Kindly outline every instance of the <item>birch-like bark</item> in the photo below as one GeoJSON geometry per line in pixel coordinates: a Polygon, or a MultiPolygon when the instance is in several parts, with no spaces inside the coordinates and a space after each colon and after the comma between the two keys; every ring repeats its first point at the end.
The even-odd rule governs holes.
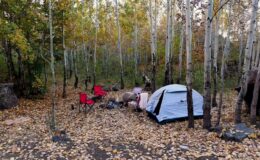
{"type": "MultiPolygon", "coordinates": [[[[185,29],[185,24],[184,22],[181,26],[180,42],[179,54],[178,59],[179,57],[179,61],[178,68],[179,72],[178,76],[177,83],[180,84],[182,76],[182,66],[183,50],[184,37],[185,31],[184,33],[185,29]]],[[[182,3],[181,5],[181,10],[182,14],[184,12],[183,5],[182,3]]]]}
{"type": "Polygon", "coordinates": [[[239,57],[238,72],[238,84],[240,84],[240,82],[242,71],[242,66],[243,52],[243,33],[242,28],[240,25],[239,38],[239,44],[240,42],[239,49],[239,57]]]}
{"type": "Polygon", "coordinates": [[[258,37],[257,51],[255,63],[255,67],[258,68],[259,66],[259,64],[260,60],[259,62],[260,57],[259,53],[260,55],[260,41],[258,37]]]}
{"type": "Polygon", "coordinates": [[[235,111],[235,123],[241,123],[241,110],[243,102],[243,99],[247,91],[247,81],[249,73],[251,57],[252,57],[253,38],[254,34],[255,36],[255,31],[254,26],[256,23],[256,16],[258,8],[258,0],[252,0],[252,11],[251,15],[249,32],[248,36],[247,43],[245,51],[244,63],[243,70],[243,75],[241,81],[241,89],[237,99],[235,111]]]}
{"type": "Polygon", "coordinates": [[[97,42],[98,26],[98,14],[99,4],[99,0],[94,0],[96,1],[96,5],[95,18],[95,37],[94,48],[93,63],[94,63],[93,68],[93,89],[96,84],[96,60],[97,62],[96,58],[97,46],[97,42]]]}
{"type": "MultiPolygon", "coordinates": [[[[254,35],[253,38],[253,44],[252,51],[252,55],[250,63],[250,69],[256,69],[255,66],[256,55],[257,45],[256,35],[254,35]]],[[[256,25],[255,27],[255,34],[256,32],[256,25]]]]}
{"type": "Polygon", "coordinates": [[[85,19],[84,21],[85,13],[84,15],[85,11],[84,13],[85,7],[85,2],[86,1],[82,0],[82,20],[81,24],[82,30],[82,49],[84,58],[85,68],[85,90],[89,89],[88,88],[88,53],[86,48],[85,37],[85,30],[84,23],[85,19]]]}
{"type": "Polygon", "coordinates": [[[221,117],[222,107],[223,101],[224,85],[225,69],[226,71],[225,65],[226,67],[226,61],[228,56],[230,52],[230,35],[231,19],[231,7],[232,3],[230,2],[228,10],[228,17],[227,34],[224,50],[224,52],[222,56],[221,74],[221,89],[219,101],[218,112],[216,126],[218,126],[220,125],[221,117]]]}
{"type": "Polygon", "coordinates": [[[193,128],[194,126],[193,105],[192,90],[192,52],[191,47],[192,43],[191,34],[191,24],[190,7],[190,0],[186,0],[186,37],[186,69],[187,67],[186,75],[187,91],[187,95],[188,117],[189,123],[188,121],[188,126],[189,128],[193,128]]]}
{"type": "Polygon", "coordinates": [[[49,0],[49,23],[50,39],[50,50],[51,58],[51,62],[50,67],[51,65],[52,81],[52,101],[51,118],[51,122],[50,126],[52,130],[55,130],[56,128],[55,111],[56,113],[56,82],[55,71],[55,67],[54,65],[55,61],[53,49],[53,35],[52,22],[53,24],[52,17],[52,2],[53,1],[49,0]]]}
{"type": "Polygon", "coordinates": [[[206,25],[205,34],[204,53],[204,99],[203,114],[204,114],[203,121],[203,128],[209,129],[211,126],[211,84],[211,77],[210,73],[211,69],[211,49],[212,51],[211,42],[212,25],[211,21],[213,10],[213,0],[208,0],[208,11],[206,25]]]}
{"type": "Polygon", "coordinates": [[[62,38],[63,52],[64,60],[63,64],[64,62],[63,71],[63,88],[62,97],[65,98],[66,98],[67,95],[66,94],[67,78],[67,54],[65,42],[65,33],[64,18],[64,10],[62,13],[63,22],[62,25],[62,38]]]}
{"type": "Polygon", "coordinates": [[[88,88],[89,76],[89,53],[86,46],[85,42],[84,41],[83,48],[84,59],[85,67],[85,77],[86,75],[85,84],[85,90],[89,89],[88,88]]]}
{"type": "Polygon", "coordinates": [[[174,22],[175,18],[175,0],[172,0],[171,11],[171,29],[170,34],[171,32],[170,37],[170,63],[169,78],[169,83],[172,84],[173,82],[173,69],[174,53],[174,44],[175,28],[175,20],[174,22]]]}
{"type": "MultiPolygon", "coordinates": [[[[250,121],[252,125],[256,124],[256,116],[257,112],[256,114],[257,109],[256,111],[259,96],[260,80],[260,67],[258,67],[258,70],[256,79],[254,89],[252,103],[250,107],[251,107],[250,110],[250,121]]],[[[260,66],[259,64],[258,66],[260,66]]]]}
{"type": "Polygon", "coordinates": [[[121,28],[119,18],[119,11],[118,0],[115,0],[116,6],[116,19],[117,23],[118,35],[118,44],[117,44],[119,56],[120,56],[120,85],[121,89],[124,89],[124,85],[123,74],[123,58],[121,46],[121,28]]]}
{"type": "Polygon", "coordinates": [[[167,0],[167,28],[166,37],[165,54],[165,78],[164,85],[166,85],[170,84],[170,56],[171,40],[171,31],[172,25],[171,21],[172,17],[171,13],[172,11],[171,12],[172,6],[172,0],[167,0]]]}
{"type": "MultiPolygon", "coordinates": [[[[106,45],[105,43],[106,55],[106,63],[105,61],[106,65],[106,78],[110,77],[109,76],[109,59],[110,49],[109,45],[110,46],[108,42],[107,43],[106,45]]],[[[106,0],[106,15],[107,13],[106,20],[106,25],[107,23],[106,27],[106,31],[109,36],[111,33],[111,29],[109,24],[108,21],[110,17],[109,14],[109,0],[106,0]]]]}
{"type": "Polygon", "coordinates": [[[154,38],[153,36],[154,42],[154,49],[156,64],[157,62],[157,25],[158,11],[158,0],[154,0],[154,21],[153,25],[154,31],[154,38]]]}
{"type": "MultiPolygon", "coordinates": [[[[151,47],[151,51],[152,71],[152,91],[153,93],[156,89],[156,61],[157,39],[157,11],[155,11],[155,17],[153,17],[152,0],[149,0],[149,12],[150,28],[151,47]]],[[[154,6],[155,10],[157,6],[157,0],[155,0],[155,8],[154,6]]]]}
{"type": "Polygon", "coordinates": [[[74,65],[73,63],[74,69],[74,78],[75,76],[74,87],[75,89],[78,88],[78,77],[77,62],[77,47],[75,42],[74,40],[74,45],[75,47],[72,51],[73,57],[73,61],[74,65]]]}
{"type": "MultiPolygon", "coordinates": [[[[216,107],[217,106],[217,102],[216,100],[218,88],[217,83],[217,79],[218,75],[217,74],[218,70],[217,66],[217,62],[219,50],[219,18],[221,14],[221,11],[219,11],[216,16],[215,27],[214,37],[215,37],[214,45],[214,49],[213,64],[213,89],[214,87],[213,92],[212,103],[212,107],[216,107]]],[[[220,6],[222,6],[222,0],[220,0],[220,6]]]]}
{"type": "Polygon", "coordinates": [[[135,15],[134,19],[135,18],[134,33],[134,60],[135,76],[135,83],[137,83],[138,69],[138,33],[137,18],[137,13],[136,4],[134,10],[135,11],[135,15]]]}

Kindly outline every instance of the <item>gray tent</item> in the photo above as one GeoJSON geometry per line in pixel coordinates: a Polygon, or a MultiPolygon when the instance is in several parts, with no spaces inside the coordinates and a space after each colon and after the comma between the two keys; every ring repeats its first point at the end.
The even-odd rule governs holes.
{"type": "MultiPolygon", "coordinates": [[[[148,105],[146,109],[148,113],[148,115],[157,120],[158,123],[163,123],[172,121],[183,118],[187,118],[188,114],[187,107],[187,100],[186,98],[187,94],[187,90],[186,86],[177,84],[172,84],[174,85],[168,85],[161,88],[154,92],[150,98],[148,102],[148,105]]],[[[193,105],[194,115],[195,117],[199,117],[203,116],[203,98],[197,91],[193,90],[192,92],[193,100],[193,105]]]]}

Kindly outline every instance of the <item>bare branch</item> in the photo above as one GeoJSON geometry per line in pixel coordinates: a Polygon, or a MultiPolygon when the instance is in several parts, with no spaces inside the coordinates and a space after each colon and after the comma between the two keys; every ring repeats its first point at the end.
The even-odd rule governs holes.
{"type": "Polygon", "coordinates": [[[210,21],[211,23],[213,20],[213,19],[218,13],[230,0],[226,0],[217,10],[211,18],[210,21]]]}

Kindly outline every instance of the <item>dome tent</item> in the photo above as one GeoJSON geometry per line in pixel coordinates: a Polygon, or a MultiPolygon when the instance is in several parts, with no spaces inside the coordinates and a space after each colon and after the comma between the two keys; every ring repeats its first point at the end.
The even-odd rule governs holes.
{"type": "MultiPolygon", "coordinates": [[[[173,85],[168,85],[161,88],[154,92],[150,98],[146,109],[150,117],[154,118],[157,122],[161,124],[188,117],[187,104],[187,90],[186,86],[177,84],[171,84],[173,85]]],[[[193,109],[194,117],[199,117],[203,116],[203,97],[197,91],[193,90],[192,92],[193,102],[193,109]]]]}

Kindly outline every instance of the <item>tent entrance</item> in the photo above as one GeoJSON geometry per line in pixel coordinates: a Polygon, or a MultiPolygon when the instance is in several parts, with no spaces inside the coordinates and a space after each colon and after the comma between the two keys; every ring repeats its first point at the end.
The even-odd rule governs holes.
{"type": "Polygon", "coordinates": [[[159,99],[158,104],[157,104],[155,109],[153,113],[156,113],[154,114],[159,115],[160,110],[162,102],[164,95],[165,90],[164,90],[161,95],[159,99]]]}

